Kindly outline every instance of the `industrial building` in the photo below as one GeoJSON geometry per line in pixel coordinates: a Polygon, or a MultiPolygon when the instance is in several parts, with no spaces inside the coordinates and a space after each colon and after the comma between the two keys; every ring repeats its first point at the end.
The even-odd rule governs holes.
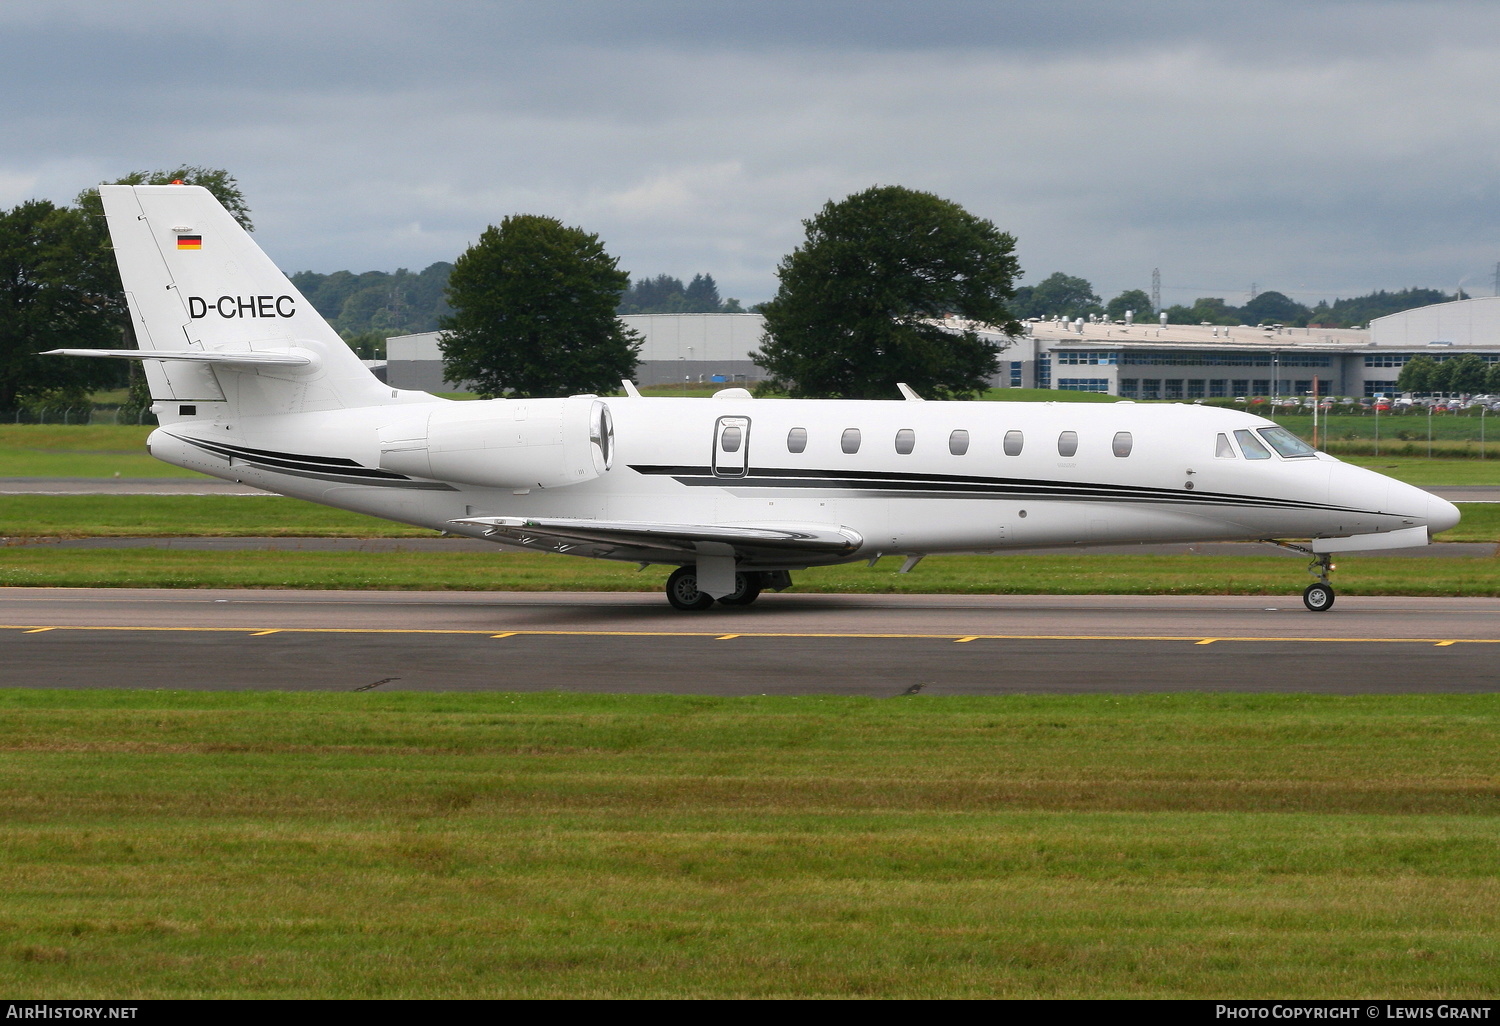
{"type": "MultiPolygon", "coordinates": [[[[629,314],[619,319],[627,326],[643,338],[635,379],[638,385],[657,385],[678,382],[754,382],[765,375],[747,355],[759,347],[765,321],[759,314],[629,314]]],[[[445,382],[442,372],[442,355],[438,343],[439,331],[393,337],[387,340],[387,375],[391,386],[435,392],[464,390],[461,383],[445,382]]]]}
{"type": "MultiPolygon", "coordinates": [[[[1050,320],[1030,321],[1024,335],[1015,339],[981,328],[981,332],[1005,346],[995,386],[1104,392],[1124,398],[1177,400],[1310,394],[1315,386],[1324,395],[1363,396],[1395,392],[1400,369],[1418,353],[1440,362],[1473,351],[1489,363],[1500,362],[1500,298],[1479,298],[1422,307],[1376,319],[1366,329],[1330,329],[1317,327],[1173,325],[1050,320]]],[[[764,321],[758,314],[648,314],[621,318],[644,338],[636,380],[642,386],[678,382],[754,382],[765,375],[747,356],[759,347],[764,321]]],[[[443,382],[437,332],[391,338],[387,342],[388,377],[392,386],[436,391],[458,391],[462,386],[443,382]]]]}

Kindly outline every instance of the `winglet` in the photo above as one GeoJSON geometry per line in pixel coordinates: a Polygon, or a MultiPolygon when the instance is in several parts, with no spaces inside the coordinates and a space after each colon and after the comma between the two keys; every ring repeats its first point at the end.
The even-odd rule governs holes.
{"type": "Polygon", "coordinates": [[[626,379],[622,379],[621,383],[624,391],[628,397],[636,398],[640,398],[641,394],[633,381],[626,379]]]}
{"type": "Polygon", "coordinates": [[[896,385],[904,399],[911,401],[924,401],[908,384],[901,382],[896,385]]]}

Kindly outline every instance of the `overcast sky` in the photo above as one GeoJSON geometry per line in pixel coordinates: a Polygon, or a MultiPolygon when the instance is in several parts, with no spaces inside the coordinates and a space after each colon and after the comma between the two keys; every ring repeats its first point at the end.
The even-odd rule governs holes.
{"type": "Polygon", "coordinates": [[[0,7],[0,208],[37,196],[67,202],[81,189],[132,170],[191,163],[228,168],[242,183],[262,246],[287,270],[417,269],[455,256],[507,213],[543,213],[597,233],[632,275],[713,273],[724,295],[755,303],[775,292],[775,264],[802,239],[801,222],[829,201],[878,183],[935,191],[1014,234],[1027,282],[1059,270],[1089,278],[1106,299],[1127,288],[1147,289],[1158,266],[1167,304],[1209,294],[1242,304],[1252,283],[1307,301],[1412,285],[1492,292],[1500,242],[1500,5],[1492,2],[1148,2],[1040,0],[607,0],[235,3],[6,0],[0,7]]]}

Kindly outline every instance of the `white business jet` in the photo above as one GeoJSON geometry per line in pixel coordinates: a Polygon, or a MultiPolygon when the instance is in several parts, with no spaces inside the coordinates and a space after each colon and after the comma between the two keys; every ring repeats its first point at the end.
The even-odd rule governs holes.
{"type": "Polygon", "coordinates": [[[909,571],[926,554],[1126,543],[1273,540],[1308,553],[1315,581],[1303,595],[1308,609],[1326,611],[1335,601],[1328,579],[1332,552],[1422,545],[1460,520],[1455,506],[1428,493],[1316,451],[1271,421],[1236,411],[1191,405],[924,402],[903,386],[903,401],[760,400],[735,387],[706,399],[643,397],[626,381],[626,396],[456,402],[380,383],[209,192],[197,186],[102,186],[101,194],[140,350],[57,350],[61,354],[142,360],[160,424],[147,440],[151,454],[174,465],[327,505],[532,550],[677,567],[666,582],[667,599],[680,610],[749,605],[763,590],[789,587],[791,571],[895,555],[909,571]]]}

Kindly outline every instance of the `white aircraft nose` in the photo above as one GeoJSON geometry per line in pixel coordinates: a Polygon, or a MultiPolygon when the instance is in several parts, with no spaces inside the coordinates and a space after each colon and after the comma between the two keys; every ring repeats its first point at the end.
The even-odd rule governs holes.
{"type": "Polygon", "coordinates": [[[1426,518],[1430,535],[1451,529],[1460,522],[1461,514],[1454,504],[1437,496],[1431,496],[1428,501],[1426,518]]]}

